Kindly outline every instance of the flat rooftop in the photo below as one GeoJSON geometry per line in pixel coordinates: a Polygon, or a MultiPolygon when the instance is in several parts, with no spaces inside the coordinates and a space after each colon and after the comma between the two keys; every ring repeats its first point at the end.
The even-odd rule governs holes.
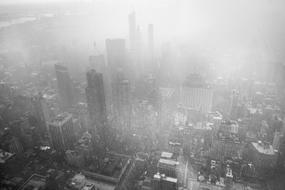
{"type": "Polygon", "coordinates": [[[173,153],[167,152],[162,152],[161,155],[162,159],[163,158],[171,159],[173,157],[173,153]]]}
{"type": "Polygon", "coordinates": [[[64,123],[71,118],[72,118],[72,114],[65,112],[63,113],[62,113],[56,116],[50,123],[50,124],[55,125],[59,125],[59,126],[63,123],[64,123]]]}
{"type": "Polygon", "coordinates": [[[174,183],[177,183],[178,181],[178,179],[177,178],[169,177],[168,177],[163,174],[156,173],[154,176],[154,179],[157,179],[166,181],[174,183]]]}
{"type": "Polygon", "coordinates": [[[161,158],[160,160],[159,158],[158,164],[163,164],[171,166],[176,166],[180,163],[174,160],[166,159],[161,158]]]}
{"type": "Polygon", "coordinates": [[[260,145],[260,144],[256,142],[252,142],[252,144],[256,150],[260,153],[268,155],[274,155],[275,153],[273,148],[272,145],[270,145],[266,147],[264,145],[260,145]]]}
{"type": "Polygon", "coordinates": [[[6,162],[8,160],[15,155],[15,154],[4,151],[5,150],[0,149],[0,164],[2,164],[6,162]]]}
{"type": "Polygon", "coordinates": [[[105,182],[108,184],[114,184],[116,185],[120,180],[125,172],[126,172],[127,168],[130,163],[130,157],[126,155],[117,154],[113,153],[108,153],[106,157],[102,160],[101,165],[101,167],[97,169],[89,169],[93,167],[90,167],[84,169],[86,170],[82,171],[82,173],[89,178],[90,178],[95,181],[100,182],[105,182]]]}

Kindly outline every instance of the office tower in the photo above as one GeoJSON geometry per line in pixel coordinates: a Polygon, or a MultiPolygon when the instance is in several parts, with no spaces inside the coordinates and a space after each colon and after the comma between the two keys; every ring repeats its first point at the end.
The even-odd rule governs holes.
{"type": "Polygon", "coordinates": [[[90,68],[95,70],[98,72],[103,74],[104,87],[106,100],[106,105],[108,109],[110,107],[111,97],[111,91],[110,76],[108,71],[107,68],[105,61],[104,55],[100,54],[96,55],[94,55],[89,57],[89,62],[90,68]]]}
{"type": "Polygon", "coordinates": [[[119,73],[124,76],[125,79],[130,79],[130,77],[133,73],[132,74],[131,69],[128,65],[126,57],[126,53],[125,40],[123,39],[111,39],[113,40],[108,39],[107,41],[106,39],[106,45],[107,51],[108,63],[110,78],[110,82],[112,90],[112,104],[115,104],[116,98],[114,95],[115,94],[113,91],[115,86],[117,85],[118,81],[117,77],[119,73]]]}
{"type": "Polygon", "coordinates": [[[54,149],[58,151],[65,151],[73,148],[73,144],[75,141],[75,137],[72,119],[72,115],[70,113],[66,113],[66,112],[59,115],[48,124],[49,128],[49,132],[51,144],[53,148],[54,149]]]}
{"type": "Polygon", "coordinates": [[[91,126],[89,127],[92,137],[94,137],[96,130],[101,138],[105,139],[105,128],[107,119],[106,112],[105,94],[104,89],[103,78],[102,74],[97,72],[94,70],[89,70],[86,75],[87,79],[86,96],[87,103],[89,115],[91,123],[91,126]]]}
{"type": "Polygon", "coordinates": [[[106,42],[107,58],[111,76],[113,76],[113,74],[117,72],[117,70],[121,69],[124,71],[126,71],[126,49],[125,40],[123,39],[107,39],[106,42]]]}
{"type": "Polygon", "coordinates": [[[127,80],[122,70],[120,70],[116,72],[114,78],[115,79],[112,85],[112,91],[114,99],[114,106],[116,107],[120,105],[125,105],[129,104],[130,89],[129,80],[127,80]]]}
{"type": "Polygon", "coordinates": [[[42,95],[43,94],[39,94],[35,96],[31,99],[33,110],[33,114],[36,120],[38,127],[39,125],[39,129],[41,136],[45,135],[43,134],[49,130],[47,130],[48,128],[47,123],[49,120],[50,119],[49,114],[48,106],[46,101],[42,95]]]}
{"type": "Polygon", "coordinates": [[[202,113],[207,113],[211,111],[212,107],[213,91],[207,84],[200,75],[196,74],[192,74],[187,77],[187,78],[182,87],[180,93],[180,102],[181,106],[187,109],[193,109],[202,113]]]}
{"type": "Polygon", "coordinates": [[[58,88],[58,92],[60,97],[60,104],[61,108],[65,110],[69,108],[73,105],[74,101],[73,93],[72,84],[68,71],[68,69],[64,66],[59,64],[55,64],[55,70],[57,81],[58,88]]]}
{"type": "Polygon", "coordinates": [[[153,56],[154,43],[153,28],[153,24],[149,24],[148,27],[148,45],[149,51],[151,56],[153,56]]]}
{"type": "Polygon", "coordinates": [[[237,112],[238,112],[239,96],[240,96],[238,91],[237,90],[233,90],[231,96],[230,111],[230,115],[232,119],[236,119],[238,114],[237,112]]]}
{"type": "Polygon", "coordinates": [[[136,35],[136,23],[135,12],[131,12],[133,13],[130,13],[128,17],[129,23],[129,36],[130,50],[134,50],[135,49],[136,35]]]}
{"type": "Polygon", "coordinates": [[[118,122],[124,127],[129,128],[130,126],[130,115],[131,109],[130,98],[130,85],[129,80],[125,79],[122,73],[117,73],[117,82],[115,83],[113,83],[112,89],[113,101],[114,99],[113,104],[114,112],[118,122]]]}

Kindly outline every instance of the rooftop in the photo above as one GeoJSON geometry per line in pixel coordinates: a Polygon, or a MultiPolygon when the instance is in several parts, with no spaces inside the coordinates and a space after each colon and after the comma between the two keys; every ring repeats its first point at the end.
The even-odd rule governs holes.
{"type": "Polygon", "coordinates": [[[173,155],[173,153],[167,152],[162,152],[161,155],[162,158],[166,158],[171,159],[173,155]]]}
{"type": "Polygon", "coordinates": [[[52,125],[61,125],[67,121],[71,118],[72,118],[72,114],[65,112],[63,113],[62,113],[56,116],[51,122],[52,125]]]}
{"type": "Polygon", "coordinates": [[[160,158],[162,159],[159,160],[159,164],[163,164],[167,165],[176,166],[180,163],[179,162],[172,160],[160,158]]]}
{"type": "Polygon", "coordinates": [[[161,179],[164,179],[162,180],[168,181],[173,183],[177,183],[178,180],[176,179],[178,178],[166,177],[161,179]]]}
{"type": "Polygon", "coordinates": [[[174,183],[177,183],[178,181],[178,179],[177,178],[169,177],[168,177],[163,174],[158,173],[154,174],[154,177],[153,178],[158,180],[162,180],[174,183]]]}
{"type": "Polygon", "coordinates": [[[100,168],[89,167],[84,170],[82,173],[88,177],[92,178],[94,180],[99,182],[104,181],[111,184],[117,184],[120,180],[124,173],[125,173],[130,162],[130,157],[125,155],[118,154],[112,153],[108,153],[104,159],[102,161],[100,168]]]}
{"type": "Polygon", "coordinates": [[[4,150],[0,149],[0,163],[4,163],[11,158],[11,157],[15,155],[15,154],[3,151],[4,150]]]}
{"type": "Polygon", "coordinates": [[[256,150],[260,153],[268,155],[274,155],[275,153],[273,148],[272,145],[270,145],[266,146],[261,143],[253,142],[252,143],[252,144],[256,150]]]}

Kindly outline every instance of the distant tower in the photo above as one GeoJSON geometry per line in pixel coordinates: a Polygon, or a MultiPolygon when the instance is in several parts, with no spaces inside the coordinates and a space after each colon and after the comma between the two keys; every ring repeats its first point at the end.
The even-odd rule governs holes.
{"type": "Polygon", "coordinates": [[[131,12],[133,13],[130,13],[128,17],[129,21],[129,36],[130,50],[134,50],[135,49],[136,35],[136,19],[135,12],[131,12]]]}
{"type": "Polygon", "coordinates": [[[89,62],[90,68],[95,70],[98,72],[103,74],[104,87],[106,99],[106,103],[108,109],[109,108],[111,100],[111,92],[110,77],[107,66],[105,60],[105,58],[103,54],[98,54],[89,57],[89,62]]]}
{"type": "Polygon", "coordinates": [[[115,84],[114,82],[112,87],[113,97],[113,106],[117,120],[120,123],[125,127],[128,128],[130,125],[130,112],[131,108],[130,99],[130,84],[129,80],[125,79],[123,75],[119,72],[117,74],[117,81],[115,84]]]}
{"type": "Polygon", "coordinates": [[[154,43],[153,28],[153,24],[149,24],[148,27],[148,46],[151,56],[153,56],[154,43]]]}
{"type": "Polygon", "coordinates": [[[49,128],[49,132],[51,144],[54,149],[58,151],[65,151],[73,148],[73,144],[75,141],[75,137],[73,125],[72,116],[70,113],[63,113],[59,115],[48,124],[49,128]]]}
{"type": "Polygon", "coordinates": [[[73,105],[74,101],[73,93],[72,84],[68,71],[68,69],[64,66],[59,64],[55,64],[55,70],[57,81],[58,88],[58,92],[60,97],[60,104],[61,108],[65,110],[70,108],[73,105]]]}
{"type": "Polygon", "coordinates": [[[86,97],[89,115],[91,123],[91,126],[89,126],[89,130],[92,136],[92,138],[95,138],[95,133],[96,135],[98,131],[98,133],[101,139],[106,140],[106,127],[107,115],[106,111],[105,94],[104,89],[103,78],[102,74],[95,71],[96,70],[91,70],[86,73],[87,78],[86,97]]]}
{"type": "Polygon", "coordinates": [[[126,48],[125,39],[107,39],[106,41],[106,45],[107,55],[108,65],[110,68],[112,72],[116,71],[121,68],[125,68],[126,64],[126,48]]]}
{"type": "Polygon", "coordinates": [[[136,49],[137,53],[139,53],[140,54],[142,50],[142,34],[140,26],[137,26],[136,33],[136,49]]]}
{"type": "Polygon", "coordinates": [[[238,114],[237,112],[239,99],[239,92],[237,90],[233,90],[231,96],[230,110],[230,114],[231,118],[236,119],[236,118],[238,114]]]}
{"type": "Polygon", "coordinates": [[[108,63],[110,77],[110,81],[112,89],[112,103],[115,104],[115,101],[116,97],[114,97],[114,93],[113,91],[115,86],[117,85],[118,81],[117,77],[119,73],[125,77],[125,79],[129,79],[132,74],[133,74],[131,71],[131,67],[128,65],[126,55],[126,51],[125,40],[123,39],[110,39],[106,40],[106,47],[107,51],[108,63]]]}

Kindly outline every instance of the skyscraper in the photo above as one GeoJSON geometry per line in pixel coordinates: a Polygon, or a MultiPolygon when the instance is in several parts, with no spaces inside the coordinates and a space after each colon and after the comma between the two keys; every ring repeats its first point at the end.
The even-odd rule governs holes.
{"type": "Polygon", "coordinates": [[[128,17],[129,21],[129,36],[130,50],[134,50],[135,49],[136,37],[136,21],[135,12],[131,12],[128,17]]]}
{"type": "Polygon", "coordinates": [[[59,115],[48,124],[49,128],[49,132],[51,144],[54,149],[58,151],[65,151],[72,148],[75,141],[75,137],[72,119],[72,115],[70,113],[66,113],[66,112],[59,115]]]}
{"type": "Polygon", "coordinates": [[[130,98],[130,85],[129,80],[125,79],[121,76],[122,77],[118,76],[117,81],[115,84],[114,82],[112,87],[113,97],[113,105],[116,117],[118,122],[122,124],[124,127],[128,128],[130,125],[130,115],[131,109],[130,98]]]}
{"type": "Polygon", "coordinates": [[[153,24],[149,24],[148,27],[148,47],[151,55],[151,57],[153,53],[154,43],[153,28],[153,24]]]}
{"type": "Polygon", "coordinates": [[[102,74],[97,72],[94,70],[89,70],[86,75],[87,79],[86,96],[87,103],[89,115],[91,123],[90,130],[91,134],[94,135],[95,131],[98,131],[100,136],[104,135],[104,129],[107,118],[106,111],[105,94],[104,89],[103,78],[102,74]]]}
{"type": "Polygon", "coordinates": [[[69,75],[68,70],[65,66],[59,64],[55,64],[55,70],[57,81],[58,88],[58,92],[60,97],[60,104],[61,108],[65,110],[69,108],[73,105],[74,101],[72,86],[72,83],[69,75]]]}
{"type": "Polygon", "coordinates": [[[117,72],[117,70],[121,69],[124,71],[126,71],[126,60],[127,62],[126,55],[126,49],[125,40],[123,39],[107,39],[106,41],[106,45],[107,55],[108,65],[110,69],[111,76],[113,76],[113,73],[117,72]]]}
{"type": "Polygon", "coordinates": [[[37,94],[39,95],[33,96],[31,102],[32,102],[33,110],[33,114],[35,117],[37,121],[38,127],[39,125],[39,130],[42,136],[45,132],[47,132],[48,126],[47,127],[47,122],[48,122],[50,118],[49,117],[49,113],[48,106],[42,94],[37,94]]]}
{"type": "Polygon", "coordinates": [[[89,57],[89,64],[91,69],[95,69],[98,72],[103,74],[104,88],[105,92],[106,104],[107,108],[109,108],[111,100],[111,92],[110,77],[109,73],[107,69],[107,66],[105,62],[105,58],[103,54],[99,54],[97,55],[93,55],[89,57]]]}
{"type": "Polygon", "coordinates": [[[110,78],[110,82],[112,89],[112,105],[116,104],[116,97],[113,96],[117,93],[113,91],[117,88],[116,87],[118,84],[118,75],[122,75],[125,79],[130,79],[132,74],[131,69],[127,62],[126,51],[125,40],[123,39],[107,39],[106,42],[107,53],[108,61],[109,73],[111,77],[110,78]]]}

